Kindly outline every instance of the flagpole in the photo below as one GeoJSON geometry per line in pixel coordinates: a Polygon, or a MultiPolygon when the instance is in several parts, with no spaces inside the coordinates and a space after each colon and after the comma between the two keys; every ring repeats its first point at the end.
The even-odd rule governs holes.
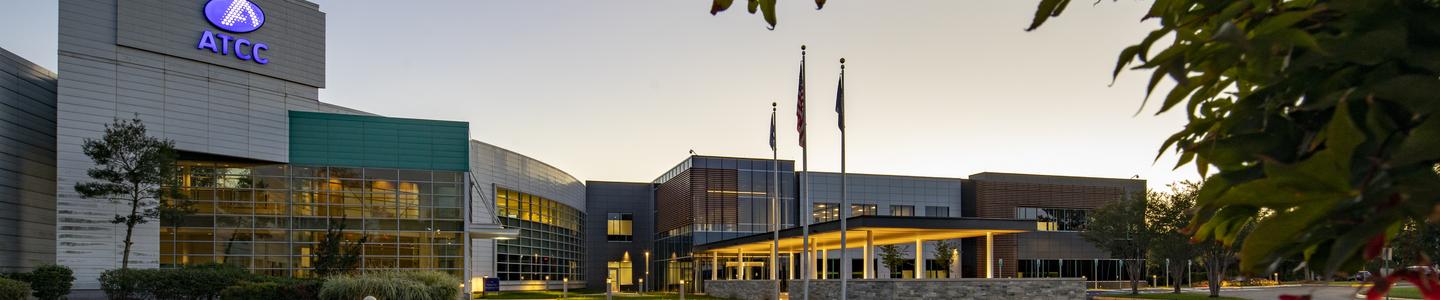
{"type": "Polygon", "coordinates": [[[800,86],[797,112],[800,116],[801,127],[800,129],[802,153],[802,174],[801,181],[802,187],[800,195],[801,199],[799,212],[797,221],[802,224],[803,240],[802,268],[803,288],[802,300],[807,300],[810,292],[810,278],[814,275],[812,270],[814,262],[812,255],[810,243],[810,232],[809,225],[813,221],[813,217],[804,217],[803,210],[814,210],[809,198],[810,194],[808,174],[808,147],[805,142],[808,126],[803,122],[808,122],[805,118],[807,108],[804,104],[805,89],[804,85],[806,46],[802,45],[802,61],[800,73],[800,86]]]}
{"type": "Polygon", "coordinates": [[[772,225],[771,229],[773,234],[770,258],[769,279],[773,281],[774,293],[774,299],[780,299],[780,281],[778,277],[778,260],[779,218],[779,195],[780,191],[779,184],[778,161],[778,144],[776,141],[776,129],[777,103],[772,102],[772,122],[771,126],[772,134],[772,183],[774,188],[771,194],[771,217],[772,225]]]}
{"type": "Polygon", "coordinates": [[[839,90],[837,93],[837,109],[839,112],[839,123],[841,134],[841,170],[840,233],[840,272],[840,299],[844,300],[848,298],[848,279],[851,275],[849,271],[851,267],[847,257],[847,232],[848,230],[847,221],[851,209],[848,203],[847,186],[847,178],[845,159],[846,155],[845,148],[844,111],[843,91],[845,59],[840,58],[841,70],[839,90]]]}

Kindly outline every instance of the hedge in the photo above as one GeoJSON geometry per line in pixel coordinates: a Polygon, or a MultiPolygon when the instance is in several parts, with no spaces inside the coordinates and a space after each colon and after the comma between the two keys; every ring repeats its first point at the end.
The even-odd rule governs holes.
{"type": "Polygon", "coordinates": [[[30,294],[30,286],[26,283],[21,281],[4,278],[0,278],[0,300],[24,300],[28,298],[30,294]]]}
{"type": "Polygon", "coordinates": [[[244,281],[250,280],[253,276],[245,270],[234,266],[218,264],[205,264],[207,265],[189,266],[178,269],[118,269],[104,272],[100,278],[102,290],[112,299],[211,299],[219,297],[221,291],[244,281]]]}

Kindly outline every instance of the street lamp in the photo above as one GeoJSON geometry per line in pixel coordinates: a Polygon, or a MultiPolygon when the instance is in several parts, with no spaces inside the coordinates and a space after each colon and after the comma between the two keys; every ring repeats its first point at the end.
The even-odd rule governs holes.
{"type": "MultiPolygon", "coordinates": [[[[648,250],[644,252],[645,260],[645,271],[644,278],[649,278],[650,274],[650,270],[651,271],[649,267],[651,263],[650,260],[650,250],[649,252],[648,250]]],[[[647,288],[643,283],[643,278],[642,281],[642,292],[647,288]]]]}

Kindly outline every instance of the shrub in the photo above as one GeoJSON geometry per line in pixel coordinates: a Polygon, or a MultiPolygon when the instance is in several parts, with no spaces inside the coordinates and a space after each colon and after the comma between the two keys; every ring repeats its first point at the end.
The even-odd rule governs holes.
{"type": "Polygon", "coordinates": [[[18,279],[28,282],[34,292],[34,296],[41,300],[58,300],[69,294],[74,280],[73,271],[67,267],[53,264],[40,266],[33,271],[26,273],[17,274],[18,279]]]}
{"type": "MultiPolygon", "coordinates": [[[[1228,280],[1222,281],[1222,287],[1244,287],[1267,286],[1273,286],[1278,285],[1278,282],[1270,279],[1262,278],[1256,278],[1252,277],[1241,280],[1228,280]]],[[[1208,281],[1198,281],[1193,284],[1196,287],[1208,287],[1209,283],[1208,281]]]]}
{"type": "Polygon", "coordinates": [[[0,300],[24,300],[28,298],[30,294],[30,286],[24,282],[5,278],[0,278],[0,300]]]}
{"type": "Polygon", "coordinates": [[[143,298],[143,294],[141,290],[141,283],[144,282],[152,281],[156,274],[155,270],[121,269],[116,269],[103,272],[100,278],[101,288],[110,299],[138,299],[143,298]]]}
{"type": "Polygon", "coordinates": [[[101,277],[101,287],[111,299],[212,299],[218,297],[223,290],[244,281],[250,280],[253,276],[245,270],[235,266],[216,264],[189,266],[178,269],[123,269],[106,271],[101,277]]]}
{"type": "Polygon", "coordinates": [[[299,279],[283,277],[263,276],[255,276],[251,281],[243,282],[227,288],[221,292],[220,297],[223,300],[272,299],[308,300],[318,299],[318,293],[323,281],[316,279],[299,279]]]}
{"type": "Polygon", "coordinates": [[[256,300],[279,299],[292,299],[286,292],[286,286],[275,282],[243,282],[239,284],[227,288],[220,292],[220,299],[225,300],[256,300]]]}
{"type": "Polygon", "coordinates": [[[327,279],[320,290],[320,299],[335,300],[362,299],[366,296],[373,296],[382,300],[400,299],[441,300],[456,299],[460,294],[460,280],[450,275],[434,271],[388,271],[371,273],[357,276],[338,276],[327,279]]]}

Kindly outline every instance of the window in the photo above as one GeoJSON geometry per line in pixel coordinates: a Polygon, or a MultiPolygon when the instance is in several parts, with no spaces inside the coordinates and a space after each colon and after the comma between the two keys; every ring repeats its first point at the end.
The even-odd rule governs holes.
{"type": "Polygon", "coordinates": [[[937,206],[926,206],[926,216],[933,217],[950,217],[949,211],[949,207],[937,206]]]}
{"type": "Polygon", "coordinates": [[[607,241],[621,241],[626,242],[633,241],[633,215],[628,213],[608,213],[607,224],[607,241]]]}
{"type": "Polygon", "coordinates": [[[914,206],[906,205],[891,205],[891,216],[914,216],[914,206]]]}
{"type": "Polygon", "coordinates": [[[839,205],[834,203],[816,203],[813,205],[812,216],[816,222],[824,222],[838,220],[839,212],[839,205]]]}
{"type": "Polygon", "coordinates": [[[1015,219],[1033,220],[1037,220],[1037,231],[1083,231],[1088,221],[1088,210],[1076,209],[1044,208],[1039,208],[1017,207],[1015,213],[1015,219]]]}
{"type": "Polygon", "coordinates": [[[877,205],[873,204],[851,204],[852,211],[850,217],[858,216],[873,215],[877,215],[877,205]]]}

